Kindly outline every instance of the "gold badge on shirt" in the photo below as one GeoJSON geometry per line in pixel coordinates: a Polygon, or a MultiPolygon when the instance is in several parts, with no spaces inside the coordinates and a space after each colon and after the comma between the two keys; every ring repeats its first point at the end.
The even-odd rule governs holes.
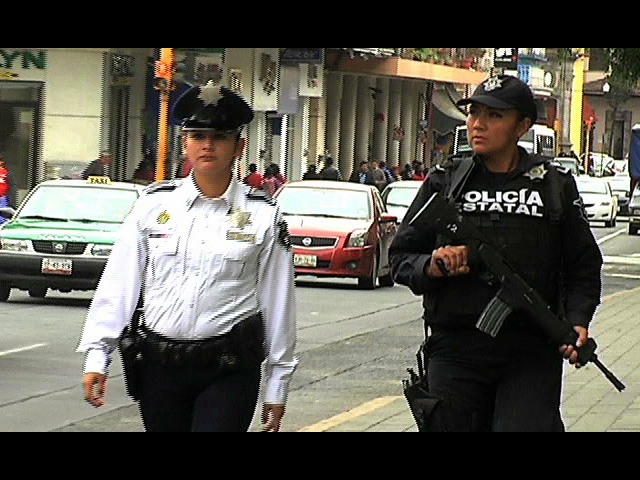
{"type": "Polygon", "coordinates": [[[157,220],[158,224],[164,225],[165,224],[169,221],[171,217],[169,213],[167,211],[163,211],[158,217],[157,220]]]}
{"type": "Polygon", "coordinates": [[[246,226],[252,224],[250,212],[244,212],[240,210],[236,210],[232,208],[228,214],[231,230],[227,231],[226,238],[227,240],[243,242],[255,244],[256,242],[256,235],[254,234],[242,232],[246,226]]]}
{"type": "Polygon", "coordinates": [[[244,212],[240,210],[232,210],[228,215],[230,218],[230,225],[235,228],[242,230],[248,225],[252,224],[250,217],[251,216],[250,212],[244,212]]]}

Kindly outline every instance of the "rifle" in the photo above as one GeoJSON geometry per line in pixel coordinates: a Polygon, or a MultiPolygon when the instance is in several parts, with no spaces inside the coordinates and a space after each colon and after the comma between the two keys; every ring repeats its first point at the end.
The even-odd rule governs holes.
{"type": "MultiPolygon", "coordinates": [[[[496,337],[507,317],[515,310],[524,311],[546,334],[554,342],[559,345],[576,345],[579,336],[573,328],[554,314],[547,302],[520,277],[496,249],[478,229],[461,215],[453,203],[448,203],[440,193],[434,193],[427,203],[411,220],[409,224],[418,228],[432,230],[450,237],[454,240],[474,244],[474,252],[485,266],[500,282],[501,288],[482,313],[476,327],[483,332],[496,337]]],[[[577,349],[578,355],[578,363],[584,366],[590,362],[595,364],[620,393],[627,387],[618,379],[600,362],[595,352],[598,347],[594,339],[590,338],[587,344],[577,349]]],[[[440,269],[444,268],[444,264],[439,264],[440,269]]]]}

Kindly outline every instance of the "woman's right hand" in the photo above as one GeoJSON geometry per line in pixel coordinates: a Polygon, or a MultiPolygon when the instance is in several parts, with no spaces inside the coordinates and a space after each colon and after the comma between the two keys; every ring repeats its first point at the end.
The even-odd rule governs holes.
{"type": "Polygon", "coordinates": [[[447,246],[433,251],[429,268],[428,276],[437,278],[464,275],[469,274],[470,270],[468,266],[469,249],[465,246],[451,247],[453,246],[447,246]],[[443,272],[438,263],[444,266],[446,272],[443,272]]]}

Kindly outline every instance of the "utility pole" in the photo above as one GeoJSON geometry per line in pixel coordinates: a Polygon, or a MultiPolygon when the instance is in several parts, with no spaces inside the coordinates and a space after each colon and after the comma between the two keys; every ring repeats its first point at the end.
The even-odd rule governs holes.
{"type": "MultiPolygon", "coordinates": [[[[570,137],[573,148],[578,154],[582,152],[583,115],[583,101],[584,91],[585,69],[585,48],[577,48],[577,57],[574,64],[574,72],[571,101],[571,126],[570,137]]],[[[584,163],[588,162],[588,158],[586,158],[584,163]]]]}
{"type": "Polygon", "coordinates": [[[158,138],[155,177],[155,181],[161,181],[165,179],[165,167],[167,158],[168,130],[168,120],[169,100],[170,94],[174,89],[173,78],[175,69],[174,60],[174,48],[160,48],[160,60],[155,63],[155,83],[154,88],[159,91],[160,99],[160,109],[158,131],[158,138]]]}

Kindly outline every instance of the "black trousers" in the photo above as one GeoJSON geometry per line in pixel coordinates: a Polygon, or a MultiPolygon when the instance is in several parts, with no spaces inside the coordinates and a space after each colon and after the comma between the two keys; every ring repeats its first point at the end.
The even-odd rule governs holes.
{"type": "Polygon", "coordinates": [[[428,380],[431,394],[443,400],[443,413],[446,417],[447,430],[457,432],[564,432],[560,411],[563,360],[556,346],[551,345],[543,338],[520,333],[500,333],[496,339],[476,330],[458,331],[435,331],[429,343],[428,380]]]}
{"type": "Polygon", "coordinates": [[[219,376],[216,368],[207,367],[163,366],[152,362],[144,361],[141,366],[141,391],[139,407],[146,432],[246,432],[250,425],[257,403],[260,381],[260,366],[250,369],[219,376]]]}

